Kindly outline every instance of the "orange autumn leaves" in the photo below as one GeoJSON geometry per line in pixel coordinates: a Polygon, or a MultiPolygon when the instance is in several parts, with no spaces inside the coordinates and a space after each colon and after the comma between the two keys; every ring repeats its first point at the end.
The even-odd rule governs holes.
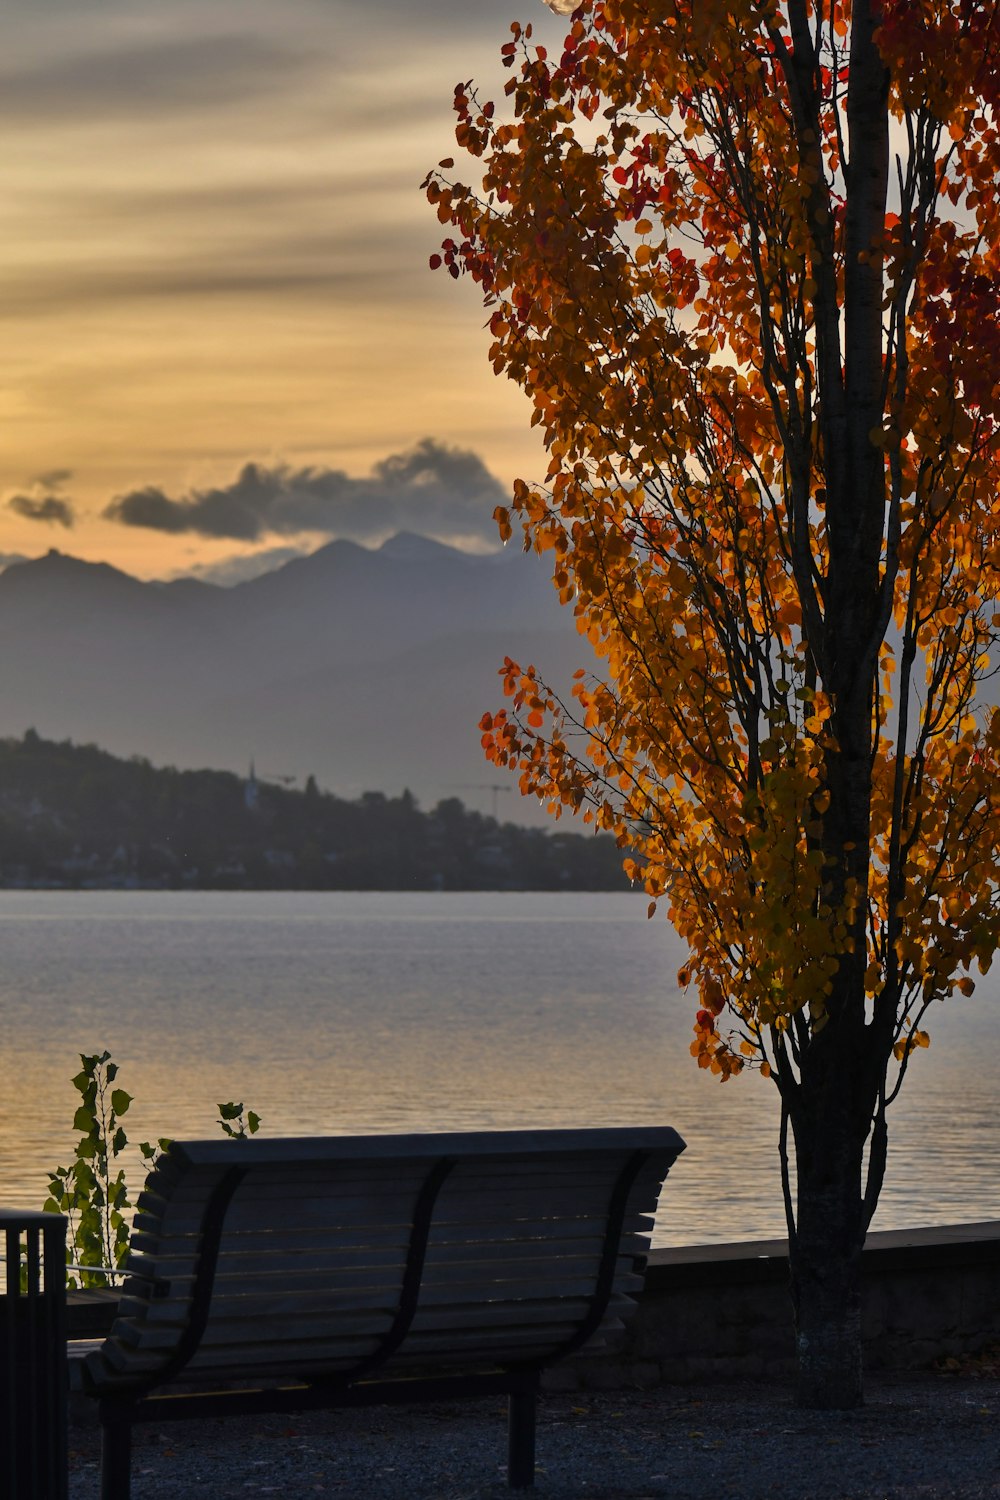
{"type": "Polygon", "coordinates": [[[554,584],[598,660],[563,701],[533,668],[504,663],[505,707],[483,718],[484,749],[556,814],[569,807],[619,837],[631,872],[687,940],[700,1000],[692,1049],[701,1065],[727,1078],[750,1062],[778,1071],[827,1024],[830,996],[849,970],[871,1010],[892,1008],[891,1046],[902,1065],[926,1035],[918,1023],[929,1001],[969,987],[968,966],[987,967],[1000,936],[993,871],[999,844],[1000,723],[976,695],[995,653],[1000,569],[1000,151],[995,114],[1000,45],[990,6],[935,0],[870,7],[788,0],[605,0],[573,19],[561,55],[549,57],[520,26],[502,52],[511,73],[506,110],[480,101],[470,84],[456,91],[458,144],[478,162],[474,186],[452,180],[450,161],[424,185],[450,235],[437,262],[477,280],[488,308],[492,367],[524,388],[550,457],[544,484],[518,483],[498,528],[551,557],[554,584]],[[885,85],[884,126],[896,157],[889,195],[875,213],[858,204],[866,140],[850,135],[852,73],[858,89],[885,85]],[[858,714],[864,722],[864,818],[844,828],[844,764],[856,751],[858,714]],[[873,501],[859,510],[854,497],[864,464],[873,501]],[[855,598],[851,594],[852,526],[860,533],[855,598]],[[858,662],[843,663],[847,641],[862,641],[858,662]],[[860,307],[878,338],[859,340],[860,307]]]}

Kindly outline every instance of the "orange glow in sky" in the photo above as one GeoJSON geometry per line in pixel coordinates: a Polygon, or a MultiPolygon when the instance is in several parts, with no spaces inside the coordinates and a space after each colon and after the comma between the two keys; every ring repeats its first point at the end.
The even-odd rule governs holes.
{"type": "Polygon", "coordinates": [[[503,95],[498,53],[514,16],[534,22],[540,40],[557,45],[567,26],[535,0],[470,5],[457,0],[214,0],[9,0],[0,73],[3,367],[0,376],[0,559],[58,549],[159,578],[268,546],[317,546],[331,534],[219,536],[125,524],[104,514],[116,497],[152,488],[176,500],[232,482],[244,464],[330,469],[355,477],[426,438],[476,453],[501,482],[540,475],[544,467],[523,397],[488,368],[484,312],[473,289],[427,269],[441,231],[418,186],[427,169],[454,150],[450,101],[455,82],[476,76],[487,96],[503,95]]]}

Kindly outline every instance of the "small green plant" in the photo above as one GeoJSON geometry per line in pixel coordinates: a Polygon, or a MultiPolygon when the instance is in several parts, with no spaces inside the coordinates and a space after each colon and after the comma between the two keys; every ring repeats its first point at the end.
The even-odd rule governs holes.
{"type": "MultiPolygon", "coordinates": [[[[126,1259],[129,1236],[128,1210],[132,1208],[122,1158],[129,1140],[121,1122],[134,1097],[115,1085],[119,1069],[107,1050],[99,1054],[81,1055],[82,1070],[71,1081],[82,1099],[74,1115],[73,1128],[81,1132],[70,1165],[57,1167],[50,1173],[44,1211],[65,1214],[68,1220],[67,1285],[106,1288],[126,1259]]],[[[220,1128],[230,1137],[241,1138],[257,1133],[261,1117],[240,1103],[218,1104],[220,1128]]],[[[154,1143],[141,1141],[137,1147],[148,1174],[171,1140],[163,1136],[154,1143]]]]}
{"type": "MultiPolygon", "coordinates": [[[[108,1269],[117,1269],[124,1260],[128,1239],[126,1212],[131,1206],[121,1157],[129,1141],[121,1121],[132,1103],[132,1096],[115,1084],[119,1070],[107,1050],[99,1054],[81,1055],[82,1070],[71,1080],[82,1099],[74,1114],[73,1128],[81,1132],[70,1166],[56,1167],[50,1174],[45,1211],[66,1213],[69,1223],[67,1262],[79,1272],[79,1278],[68,1276],[69,1286],[105,1287],[109,1284],[108,1269]]],[[[139,1148],[145,1162],[153,1163],[158,1149],[144,1141],[139,1148]]],[[[157,1146],[162,1150],[168,1142],[160,1141],[157,1146]]]]}
{"type": "Polygon", "coordinates": [[[218,1123],[225,1134],[235,1139],[243,1139],[259,1131],[260,1117],[254,1111],[247,1111],[244,1117],[244,1106],[242,1102],[217,1103],[220,1118],[218,1123]]]}

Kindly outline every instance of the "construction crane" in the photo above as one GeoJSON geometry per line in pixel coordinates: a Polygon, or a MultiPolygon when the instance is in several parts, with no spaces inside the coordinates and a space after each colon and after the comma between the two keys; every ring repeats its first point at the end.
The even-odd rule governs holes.
{"type": "Polygon", "coordinates": [[[474,790],[478,791],[485,790],[492,794],[491,807],[491,814],[494,820],[497,820],[498,813],[497,798],[499,793],[510,793],[511,787],[504,783],[491,783],[487,784],[463,784],[456,788],[460,790],[474,790]]]}

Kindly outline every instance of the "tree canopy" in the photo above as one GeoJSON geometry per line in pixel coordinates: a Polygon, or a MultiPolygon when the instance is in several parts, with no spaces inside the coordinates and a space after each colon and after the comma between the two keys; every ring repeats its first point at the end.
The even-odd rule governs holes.
{"type": "Polygon", "coordinates": [[[839,1315],[812,1316],[835,1259],[846,1269],[835,1300],[857,1307],[853,1272],[886,1168],[885,1116],[937,1000],[971,993],[1000,941],[996,867],[1000,833],[1000,714],[980,690],[993,671],[1000,616],[1000,22],[995,4],[941,0],[600,0],[575,11],[561,55],[549,58],[520,24],[501,52],[511,75],[501,110],[466,83],[456,90],[457,143],[481,163],[472,186],[453,179],[450,159],[426,180],[427,194],[452,233],[431,263],[475,278],[488,308],[493,369],[524,387],[550,457],[544,483],[517,482],[499,529],[552,558],[554,583],[600,661],[563,700],[533,665],[504,664],[505,706],[482,721],[488,757],[519,772],[522,789],[611,829],[691,949],[680,979],[698,988],[693,1054],[723,1080],[754,1066],[777,1083],[800,1347],[826,1350],[802,1399],[848,1405],[860,1395],[860,1372],[844,1374],[852,1333],[827,1334],[839,1315]],[[787,1128],[795,1142],[795,1188],[787,1164],[787,1128]]]}
{"type": "Polygon", "coordinates": [[[407,790],[395,797],[371,790],[352,802],[321,790],[310,775],[302,792],[264,778],[247,780],[228,771],[157,768],[139,756],[123,760],[93,746],[46,740],[30,729],[21,740],[0,739],[0,887],[55,886],[294,890],[625,890],[627,885],[613,839],[522,827],[467,809],[457,797],[447,797],[426,813],[407,790]]]}

